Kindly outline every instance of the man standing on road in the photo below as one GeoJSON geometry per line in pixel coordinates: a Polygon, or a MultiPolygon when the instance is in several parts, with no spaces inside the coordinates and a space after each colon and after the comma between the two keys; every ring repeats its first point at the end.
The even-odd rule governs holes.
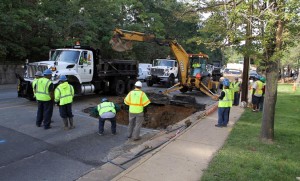
{"type": "Polygon", "coordinates": [[[116,135],[116,114],[120,109],[120,107],[116,104],[112,103],[114,102],[109,102],[107,98],[103,98],[101,101],[101,102],[97,107],[97,108],[99,115],[99,130],[98,134],[101,136],[103,135],[104,131],[104,125],[106,120],[109,120],[111,123],[111,131],[112,135],[116,135]]]}
{"type": "Polygon", "coordinates": [[[68,84],[67,79],[68,78],[64,75],[61,75],[59,79],[60,80],[60,84],[58,86],[55,90],[55,102],[59,105],[59,109],[60,115],[63,120],[64,126],[64,130],[67,130],[75,128],[74,124],[73,123],[72,104],[74,95],[74,89],[72,85],[68,84]]]}
{"type": "Polygon", "coordinates": [[[41,127],[41,124],[44,119],[44,129],[50,129],[51,120],[53,112],[53,97],[54,99],[53,90],[53,85],[51,81],[52,72],[50,69],[46,69],[43,73],[44,77],[38,79],[35,86],[35,91],[36,99],[38,102],[38,106],[36,124],[37,127],[41,127]]]}
{"type": "Polygon", "coordinates": [[[35,74],[35,78],[32,83],[32,85],[34,96],[35,98],[35,86],[39,78],[43,77],[43,73],[41,71],[37,71],[35,74]]]}
{"type": "Polygon", "coordinates": [[[241,87],[241,83],[239,82],[239,78],[237,77],[235,77],[235,82],[232,83],[233,87],[234,95],[233,105],[236,106],[240,105],[239,104],[240,96],[241,87]]]}
{"type": "Polygon", "coordinates": [[[219,99],[218,108],[218,124],[214,125],[217,127],[227,127],[227,125],[229,121],[229,117],[230,109],[232,106],[232,94],[230,88],[229,90],[230,83],[228,79],[226,77],[223,81],[223,86],[224,86],[222,91],[220,95],[220,96],[215,98],[216,100],[219,99]]]}
{"type": "Polygon", "coordinates": [[[146,106],[151,103],[150,102],[150,101],[145,93],[141,90],[142,86],[142,83],[138,80],[135,84],[135,89],[129,92],[125,99],[124,98],[124,103],[129,106],[129,117],[128,134],[128,138],[131,138],[133,135],[133,140],[136,141],[140,139],[140,131],[142,124],[144,120],[144,112],[146,112],[146,106]]]}
{"type": "Polygon", "coordinates": [[[253,91],[252,94],[252,98],[253,110],[251,111],[255,112],[259,111],[258,106],[259,108],[259,104],[261,100],[263,93],[263,84],[259,78],[260,77],[255,77],[255,81],[252,87],[253,91]]]}

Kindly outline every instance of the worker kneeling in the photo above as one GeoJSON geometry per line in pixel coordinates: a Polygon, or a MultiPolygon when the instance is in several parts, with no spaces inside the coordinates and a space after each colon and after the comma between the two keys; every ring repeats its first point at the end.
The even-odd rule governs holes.
{"type": "Polygon", "coordinates": [[[107,98],[103,98],[101,101],[101,102],[97,107],[97,108],[99,115],[99,130],[98,134],[102,136],[104,132],[104,126],[105,120],[110,120],[111,122],[111,131],[114,136],[116,133],[116,114],[120,109],[120,107],[116,104],[112,103],[114,102],[109,102],[107,98]]]}

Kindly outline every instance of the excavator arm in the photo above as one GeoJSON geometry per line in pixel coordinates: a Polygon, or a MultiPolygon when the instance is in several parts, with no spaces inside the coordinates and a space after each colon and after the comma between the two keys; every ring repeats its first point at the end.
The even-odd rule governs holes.
{"type": "MultiPolygon", "coordinates": [[[[166,39],[158,39],[155,35],[151,34],[125,30],[119,29],[118,28],[113,31],[113,37],[110,42],[114,50],[120,52],[126,51],[132,49],[132,41],[145,42],[153,42],[158,44],[162,46],[169,46],[174,55],[175,56],[179,66],[179,79],[181,81],[162,93],[167,94],[176,90],[182,89],[187,90],[187,87],[194,87],[189,79],[188,72],[189,58],[197,54],[188,54],[180,44],[176,40],[166,39]]],[[[211,98],[215,99],[217,97],[208,89],[212,86],[206,86],[201,82],[195,86],[201,90],[204,93],[211,97],[211,98]]],[[[205,57],[203,58],[208,58],[208,56],[201,53],[196,55],[205,57]]]]}
{"type": "Polygon", "coordinates": [[[118,28],[113,31],[113,37],[110,42],[110,43],[115,51],[121,52],[126,51],[132,49],[132,46],[131,41],[148,42],[153,42],[158,44],[162,46],[169,46],[175,56],[179,66],[179,72],[181,83],[182,85],[186,84],[187,80],[187,76],[188,66],[189,56],[185,50],[183,48],[176,40],[160,39],[156,38],[156,36],[152,34],[148,34],[139,32],[123,30],[118,28]],[[125,42],[123,41],[121,40],[125,40],[125,42]]]}

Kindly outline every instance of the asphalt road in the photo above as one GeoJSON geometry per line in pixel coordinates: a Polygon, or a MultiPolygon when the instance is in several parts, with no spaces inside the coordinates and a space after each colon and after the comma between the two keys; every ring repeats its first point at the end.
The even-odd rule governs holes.
{"type": "MultiPolygon", "coordinates": [[[[108,121],[105,125],[106,134],[103,136],[96,135],[98,128],[98,120],[89,116],[88,114],[82,112],[83,108],[94,106],[95,99],[99,100],[99,96],[95,95],[80,97],[76,97],[73,106],[74,121],[76,128],[69,131],[64,131],[62,121],[59,116],[57,107],[54,108],[52,128],[47,130],[35,126],[35,119],[37,107],[35,103],[22,98],[17,98],[16,85],[8,85],[0,86],[0,180],[7,181],[14,181],[18,180],[27,181],[44,180],[51,181],[49,180],[57,181],[74,180],[96,167],[100,166],[108,160],[122,153],[122,146],[128,145],[128,141],[126,135],[127,126],[117,125],[117,130],[118,134],[114,136],[110,134],[110,124],[108,121]]],[[[153,130],[143,129],[142,134],[153,132],[153,130]]]]}
{"type": "MultiPolygon", "coordinates": [[[[76,128],[69,131],[63,131],[63,124],[58,112],[58,107],[54,108],[52,128],[47,130],[35,126],[35,120],[37,107],[36,103],[17,97],[16,85],[0,85],[0,180],[7,181],[14,181],[18,180],[27,181],[36,181],[45,180],[62,181],[75,180],[93,169],[102,165],[109,160],[123,153],[125,149],[135,146],[134,144],[127,140],[126,135],[127,126],[117,125],[117,136],[110,135],[110,124],[108,121],[105,125],[106,134],[103,136],[96,135],[98,128],[98,120],[81,111],[85,108],[96,106],[95,100],[99,100],[99,95],[93,95],[76,97],[73,104],[73,108],[74,120],[76,128]]],[[[195,91],[186,94],[195,96],[198,103],[209,105],[213,103],[210,98],[195,91]]],[[[160,86],[155,86],[149,88],[144,84],[144,90],[157,92],[165,90],[160,86]]],[[[154,134],[156,130],[142,129],[141,134],[154,134]]]]}

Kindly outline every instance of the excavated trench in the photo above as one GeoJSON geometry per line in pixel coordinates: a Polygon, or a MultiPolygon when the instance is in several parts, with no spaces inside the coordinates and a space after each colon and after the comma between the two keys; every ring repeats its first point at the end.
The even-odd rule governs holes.
{"type": "MultiPolygon", "coordinates": [[[[172,125],[184,119],[194,113],[200,110],[205,110],[205,105],[197,104],[194,97],[188,96],[176,96],[172,98],[160,94],[152,93],[146,93],[151,101],[151,103],[148,107],[145,116],[145,120],[142,127],[157,129],[165,129],[167,126],[172,125]]],[[[123,103],[124,97],[109,97],[109,101],[111,101],[119,105],[121,109],[117,114],[117,121],[119,124],[128,125],[128,117],[129,119],[128,111],[128,107],[123,103]]],[[[98,113],[97,115],[96,107],[90,107],[83,110],[83,112],[88,113],[92,116],[98,118],[98,113]]]]}

